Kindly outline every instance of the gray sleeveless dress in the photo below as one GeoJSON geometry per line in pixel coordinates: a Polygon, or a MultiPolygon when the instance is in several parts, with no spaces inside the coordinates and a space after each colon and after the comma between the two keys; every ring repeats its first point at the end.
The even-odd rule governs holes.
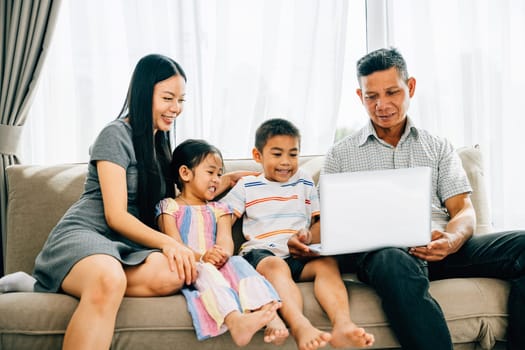
{"type": "Polygon", "coordinates": [[[132,140],[132,133],[130,125],[122,120],[115,120],[109,124],[101,131],[91,149],[91,156],[84,191],[81,197],[65,214],[51,232],[42,250],[36,258],[33,274],[37,281],[35,285],[35,291],[42,292],[59,292],[63,280],[70,270],[79,260],[94,254],[104,254],[112,256],[119,260],[122,264],[130,266],[142,263],[150,253],[158,250],[150,249],[129,240],[109,228],[104,217],[103,205],[98,175],[95,161],[102,160],[110,161],[123,167],[126,171],[128,198],[128,212],[138,217],[138,210],[136,203],[138,181],[135,155],[132,140]]]}

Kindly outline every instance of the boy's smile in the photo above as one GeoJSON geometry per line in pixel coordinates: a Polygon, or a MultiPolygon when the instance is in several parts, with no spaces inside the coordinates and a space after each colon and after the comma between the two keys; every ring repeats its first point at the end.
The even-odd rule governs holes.
{"type": "Polygon", "coordinates": [[[254,160],[261,164],[263,168],[265,178],[270,181],[281,182],[286,182],[297,172],[298,168],[299,144],[299,140],[297,137],[286,135],[277,135],[269,138],[261,152],[255,148],[254,148],[252,152],[254,160]]]}

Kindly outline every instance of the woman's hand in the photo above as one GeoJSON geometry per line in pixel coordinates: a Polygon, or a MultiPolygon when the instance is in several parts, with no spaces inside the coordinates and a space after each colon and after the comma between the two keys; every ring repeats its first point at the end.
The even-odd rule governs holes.
{"type": "Polygon", "coordinates": [[[235,171],[229,172],[225,174],[221,177],[221,182],[219,188],[217,192],[217,195],[219,195],[233,187],[238,181],[240,179],[245,176],[257,176],[261,173],[260,172],[239,170],[240,171],[235,171]]]}
{"type": "Polygon", "coordinates": [[[171,271],[178,273],[179,278],[184,279],[186,284],[189,285],[195,282],[197,276],[196,265],[195,259],[193,251],[181,243],[174,240],[169,244],[167,244],[162,247],[162,252],[168,259],[169,266],[171,271]]]}

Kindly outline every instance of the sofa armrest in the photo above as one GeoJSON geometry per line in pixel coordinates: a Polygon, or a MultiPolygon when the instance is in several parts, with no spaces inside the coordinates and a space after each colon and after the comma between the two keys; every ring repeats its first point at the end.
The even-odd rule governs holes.
{"type": "Polygon", "coordinates": [[[486,181],[484,170],[483,157],[479,145],[458,148],[457,152],[460,158],[473,190],[471,195],[471,199],[475,209],[477,222],[475,233],[480,234],[492,232],[493,228],[491,218],[490,207],[488,197],[486,181]]]}

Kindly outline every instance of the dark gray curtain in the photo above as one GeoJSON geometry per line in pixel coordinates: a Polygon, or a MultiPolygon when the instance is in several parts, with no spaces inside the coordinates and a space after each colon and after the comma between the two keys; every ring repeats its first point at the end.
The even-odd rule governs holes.
{"type": "Polygon", "coordinates": [[[22,129],[25,122],[36,82],[46,54],[56,20],[61,0],[0,0],[0,36],[1,40],[0,53],[0,227],[1,231],[0,252],[0,276],[4,275],[4,263],[6,235],[7,191],[5,168],[10,165],[20,163],[18,148],[22,129]]]}

